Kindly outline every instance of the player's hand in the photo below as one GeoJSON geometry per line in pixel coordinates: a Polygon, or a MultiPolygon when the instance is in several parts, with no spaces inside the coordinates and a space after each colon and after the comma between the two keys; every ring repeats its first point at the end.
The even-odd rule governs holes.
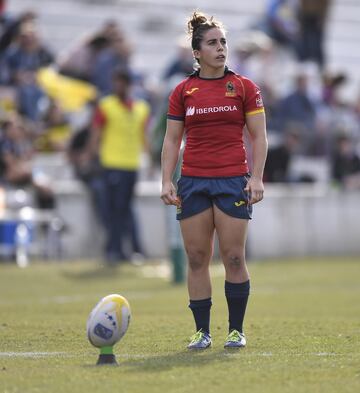
{"type": "Polygon", "coordinates": [[[249,202],[250,205],[254,204],[262,200],[264,195],[264,187],[262,179],[251,177],[248,182],[245,188],[245,190],[248,194],[248,198],[249,202]]]}
{"type": "Polygon", "coordinates": [[[177,196],[176,190],[172,182],[168,182],[170,183],[164,183],[162,187],[161,196],[161,198],[166,205],[174,205],[179,207],[180,205],[180,201],[178,197],[177,196]]]}

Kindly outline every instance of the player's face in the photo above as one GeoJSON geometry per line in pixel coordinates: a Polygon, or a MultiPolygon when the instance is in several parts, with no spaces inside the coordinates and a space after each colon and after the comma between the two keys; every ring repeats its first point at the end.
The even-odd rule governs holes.
{"type": "Polygon", "coordinates": [[[126,98],[129,92],[129,83],[123,79],[121,78],[114,78],[113,83],[113,90],[115,94],[121,97],[126,98]]]}
{"type": "Polygon", "coordinates": [[[205,33],[202,41],[200,50],[194,51],[195,57],[199,59],[202,70],[204,67],[216,69],[224,67],[226,62],[228,49],[227,44],[226,38],[224,33],[222,29],[216,28],[212,28],[205,33]]]}

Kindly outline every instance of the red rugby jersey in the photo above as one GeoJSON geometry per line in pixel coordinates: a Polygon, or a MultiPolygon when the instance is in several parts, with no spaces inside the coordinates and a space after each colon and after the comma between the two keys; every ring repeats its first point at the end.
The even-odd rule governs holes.
{"type": "Polygon", "coordinates": [[[243,139],[243,129],[245,125],[245,115],[260,113],[264,111],[260,90],[252,81],[229,70],[226,70],[224,77],[213,79],[200,78],[197,73],[192,75],[178,84],[169,97],[168,119],[184,121],[186,140],[182,169],[182,175],[188,176],[211,177],[226,177],[244,175],[249,171],[243,139]]]}

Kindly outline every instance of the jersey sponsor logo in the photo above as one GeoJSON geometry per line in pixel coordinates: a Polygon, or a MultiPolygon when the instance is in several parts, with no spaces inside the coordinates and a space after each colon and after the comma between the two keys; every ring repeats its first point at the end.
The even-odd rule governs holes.
{"type": "Polygon", "coordinates": [[[191,106],[193,107],[188,107],[186,111],[186,116],[191,116],[195,114],[195,107],[191,106]]]}
{"type": "Polygon", "coordinates": [[[187,90],[184,92],[188,95],[190,95],[199,90],[199,88],[195,87],[193,88],[189,89],[191,90],[187,90]]]}
{"type": "Polygon", "coordinates": [[[214,113],[227,112],[231,112],[236,111],[238,110],[236,106],[234,105],[225,105],[227,106],[208,107],[198,108],[193,107],[195,106],[191,106],[186,109],[186,116],[193,116],[194,114],[198,115],[205,114],[214,113]]]}
{"type": "Polygon", "coordinates": [[[226,84],[226,91],[225,96],[229,97],[233,97],[236,96],[236,91],[234,86],[232,82],[230,81],[229,80],[226,84]]]}

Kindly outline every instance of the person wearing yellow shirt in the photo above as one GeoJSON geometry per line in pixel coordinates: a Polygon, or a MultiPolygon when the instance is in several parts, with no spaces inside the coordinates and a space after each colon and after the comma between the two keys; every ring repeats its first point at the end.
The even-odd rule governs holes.
{"type": "MultiPolygon", "coordinates": [[[[150,110],[149,106],[144,100],[131,99],[131,91],[132,79],[130,74],[127,70],[119,69],[114,72],[113,79],[113,94],[106,96],[99,101],[94,118],[90,143],[92,151],[97,153],[101,169],[101,176],[103,188],[102,205],[106,234],[105,257],[108,263],[115,263],[129,260],[131,256],[124,246],[125,240],[136,225],[132,210],[132,205],[134,197],[134,190],[141,158],[142,150],[148,151],[148,145],[146,131],[150,110]]],[[[140,250],[133,250],[134,253],[140,250]]]]}

